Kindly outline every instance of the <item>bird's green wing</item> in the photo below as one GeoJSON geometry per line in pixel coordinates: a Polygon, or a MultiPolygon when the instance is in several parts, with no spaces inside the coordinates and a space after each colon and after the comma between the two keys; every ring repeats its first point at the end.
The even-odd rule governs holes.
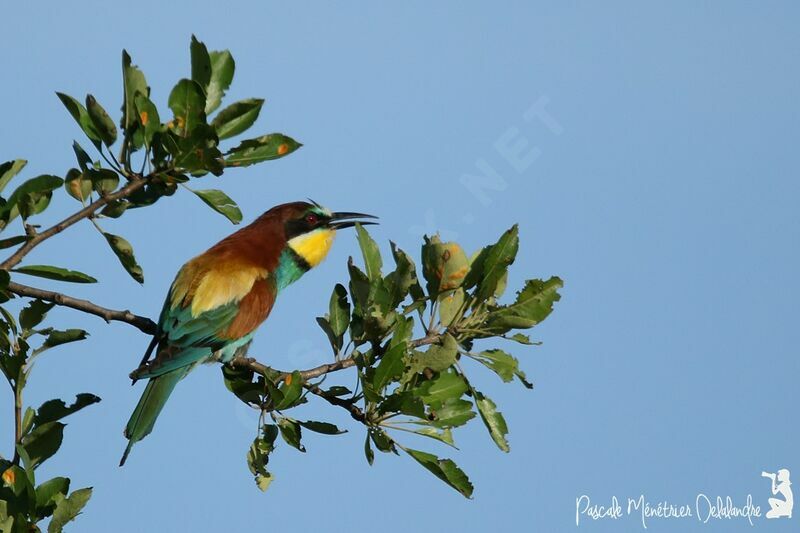
{"type": "Polygon", "coordinates": [[[237,301],[204,312],[193,317],[189,308],[182,308],[167,310],[157,332],[160,337],[156,357],[153,363],[146,369],[142,368],[136,375],[137,379],[159,376],[167,372],[207,360],[214,352],[223,348],[232,341],[220,338],[216,335],[227,328],[235,318],[239,310],[237,301]]]}

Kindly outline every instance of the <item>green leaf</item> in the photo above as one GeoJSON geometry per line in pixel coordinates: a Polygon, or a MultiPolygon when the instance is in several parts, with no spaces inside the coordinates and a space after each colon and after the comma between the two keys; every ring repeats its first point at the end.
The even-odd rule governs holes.
{"type": "MultiPolygon", "coordinates": [[[[35,484],[35,466],[28,453],[25,449],[22,444],[15,444],[15,450],[21,461],[28,479],[31,490],[32,491],[35,484]]],[[[30,504],[35,504],[35,496],[31,493],[32,498],[29,499],[30,504]]]]}
{"type": "Polygon", "coordinates": [[[356,223],[355,228],[356,228],[358,241],[362,254],[364,260],[367,277],[372,281],[381,279],[382,259],[378,246],[366,230],[360,223],[356,223]]]}
{"type": "Polygon", "coordinates": [[[32,407],[27,407],[23,416],[22,422],[22,426],[21,435],[25,435],[29,432],[33,425],[36,411],[32,407]]]}
{"type": "Polygon", "coordinates": [[[211,72],[211,77],[208,85],[206,89],[206,105],[205,112],[210,113],[218,108],[225,93],[230,86],[234,75],[235,67],[235,61],[228,50],[210,52],[211,72]]]}
{"type": "Polygon", "coordinates": [[[3,191],[11,179],[23,169],[27,163],[27,161],[22,159],[17,159],[0,164],[0,192],[3,191]]]}
{"type": "Polygon", "coordinates": [[[415,352],[412,361],[412,371],[419,372],[426,368],[430,368],[433,372],[442,372],[455,364],[459,349],[458,344],[454,337],[448,333],[443,336],[439,344],[434,344],[430,346],[426,352],[415,352]]]}
{"type": "Polygon", "coordinates": [[[392,304],[391,305],[396,308],[407,296],[411,292],[412,298],[416,299],[424,297],[424,295],[418,281],[414,262],[408,254],[396,246],[395,242],[390,242],[392,254],[396,265],[395,270],[386,276],[386,283],[389,290],[392,304]]]}
{"type": "Polygon", "coordinates": [[[57,452],[63,440],[63,434],[64,424],[57,422],[50,422],[36,426],[33,430],[22,439],[22,446],[30,457],[31,464],[31,468],[35,468],[57,452]]]}
{"type": "Polygon", "coordinates": [[[274,159],[286,156],[302,146],[302,145],[291,138],[279,133],[273,133],[249,140],[243,141],[236,147],[227,152],[225,160],[225,164],[232,167],[247,166],[274,159]]]}
{"type": "Polygon", "coordinates": [[[71,168],[66,175],[64,187],[68,194],[77,200],[83,202],[89,198],[93,189],[91,179],[79,170],[74,168],[71,168]]]}
{"type": "Polygon", "coordinates": [[[345,433],[348,431],[340,429],[335,425],[330,423],[314,421],[297,421],[297,423],[308,430],[327,435],[336,435],[345,433]]]}
{"type": "Polygon", "coordinates": [[[460,288],[440,294],[438,299],[439,303],[439,309],[440,321],[443,326],[447,327],[453,324],[456,319],[460,316],[465,300],[465,293],[463,288],[460,288]]]}
{"type": "Polygon", "coordinates": [[[86,407],[101,401],[99,397],[89,393],[81,393],[76,396],[76,400],[69,407],[62,399],[55,399],[44,402],[37,411],[34,420],[35,425],[40,426],[52,422],[57,421],[86,407]]]}
{"type": "Polygon", "coordinates": [[[434,439],[449,445],[455,447],[451,429],[449,428],[443,429],[439,429],[432,427],[424,427],[414,431],[414,433],[434,439]]]}
{"type": "Polygon", "coordinates": [[[348,260],[348,270],[350,275],[349,292],[352,298],[354,307],[361,315],[365,314],[369,302],[370,288],[371,290],[370,282],[366,274],[359,269],[354,263],[351,256],[348,260]]]}
{"type": "Polygon", "coordinates": [[[432,409],[433,420],[429,421],[429,425],[442,428],[449,428],[462,426],[477,415],[472,409],[473,404],[469,401],[459,398],[449,398],[432,409]]]}
{"type": "Polygon", "coordinates": [[[378,407],[379,414],[395,413],[399,413],[424,420],[427,416],[425,412],[425,406],[420,398],[414,396],[412,392],[402,391],[400,387],[390,395],[385,397],[378,407]]]}
{"type": "Polygon", "coordinates": [[[439,376],[434,379],[426,381],[415,389],[415,393],[418,397],[422,398],[425,403],[442,402],[450,398],[459,398],[468,390],[468,386],[463,377],[454,372],[442,372],[439,376]]]}
{"type": "Polygon", "coordinates": [[[13,272],[19,273],[60,281],[78,283],[97,283],[96,279],[88,275],[81,272],[47,265],[28,265],[14,268],[13,272]]]}
{"type": "Polygon", "coordinates": [[[258,474],[254,477],[258,488],[263,492],[267,490],[274,479],[274,477],[269,471],[264,474],[258,474]]]}
{"type": "Polygon", "coordinates": [[[432,454],[408,448],[403,448],[407,453],[420,464],[436,476],[467,498],[471,498],[473,491],[473,486],[464,472],[450,459],[441,459],[432,454]]]}
{"type": "Polygon", "coordinates": [[[276,402],[275,409],[277,410],[281,410],[289,408],[295,405],[300,398],[303,390],[303,379],[298,371],[294,371],[284,379],[279,390],[282,393],[282,397],[280,401],[276,402]]]}
{"type": "Polygon", "coordinates": [[[101,210],[100,214],[106,217],[113,218],[119,218],[127,209],[131,204],[128,200],[115,200],[110,202],[101,210]]]}
{"type": "Polygon", "coordinates": [[[198,124],[187,138],[178,136],[172,131],[163,138],[170,143],[168,148],[174,159],[174,167],[197,174],[209,171],[216,175],[222,175],[224,164],[222,155],[217,146],[216,134],[211,126],[204,124],[198,124]]]}
{"type": "Polygon", "coordinates": [[[327,389],[322,391],[324,396],[333,397],[349,395],[353,393],[346,387],[339,385],[335,385],[327,389]]]}
{"type": "Polygon", "coordinates": [[[325,334],[328,339],[333,351],[334,355],[337,355],[341,349],[342,345],[342,341],[333,331],[329,322],[327,318],[323,317],[317,317],[316,320],[318,324],[325,334]]]}
{"type": "Polygon", "coordinates": [[[401,343],[406,343],[410,341],[414,326],[414,320],[411,316],[406,318],[402,318],[397,321],[395,326],[393,332],[389,345],[391,347],[401,343]]]}
{"type": "Polygon", "coordinates": [[[557,290],[564,286],[562,280],[557,277],[551,277],[548,281],[536,280],[528,280],[523,288],[518,294],[515,302],[508,306],[498,308],[489,314],[485,328],[494,333],[504,333],[510,329],[519,329],[530,328],[544,320],[552,311],[554,303],[561,300],[557,290]]]}
{"type": "Polygon", "coordinates": [[[476,270],[474,276],[479,278],[476,294],[476,302],[482,302],[494,296],[499,284],[506,274],[508,268],[514,261],[519,245],[518,226],[514,225],[502,235],[496,244],[488,248],[485,254],[479,255],[472,265],[469,271],[476,270]],[[476,273],[479,269],[480,274],[476,273]]]}
{"type": "Polygon", "coordinates": [[[77,141],[73,141],[72,147],[77,159],[79,166],[83,172],[88,172],[89,170],[94,168],[93,163],[91,158],[77,141]]]}
{"type": "MultiPolygon", "coordinates": [[[[7,332],[9,329],[13,332],[15,336],[18,335],[18,330],[15,318],[11,313],[7,311],[4,307],[0,306],[0,314],[2,314],[2,320],[0,320],[1,325],[4,321],[8,327],[4,328],[7,332]]],[[[10,278],[7,271],[0,270],[0,288],[6,288],[10,278]]]]}
{"type": "Polygon", "coordinates": [[[436,295],[440,292],[456,288],[460,286],[468,270],[469,263],[463,250],[457,243],[451,242],[442,243],[437,235],[430,237],[425,237],[425,242],[422,247],[422,253],[423,275],[426,281],[429,294],[436,295]]]}
{"type": "Polygon", "coordinates": [[[394,345],[384,354],[375,370],[373,381],[373,386],[376,391],[382,390],[388,383],[402,374],[406,367],[405,356],[407,347],[405,342],[394,345]]]}
{"type": "Polygon", "coordinates": [[[56,507],[56,498],[58,494],[64,496],[69,492],[70,479],[63,477],[55,477],[37,486],[35,491],[36,495],[36,513],[38,517],[43,518],[51,516],[56,507]]]}
{"type": "Polygon", "coordinates": [[[274,449],[274,444],[279,431],[275,425],[271,424],[264,424],[261,429],[260,435],[255,439],[248,452],[247,457],[248,467],[255,478],[256,483],[260,490],[265,492],[275,477],[265,469],[269,460],[269,455],[274,449]]]}
{"type": "Polygon", "coordinates": [[[508,270],[506,270],[498,281],[496,288],[493,295],[495,299],[500,298],[504,293],[507,286],[508,276],[508,270]]]}
{"type": "Polygon", "coordinates": [[[282,437],[286,443],[302,452],[306,451],[304,447],[301,443],[302,433],[300,424],[295,420],[287,418],[280,418],[278,421],[278,427],[282,437]]]}
{"type": "Polygon", "coordinates": [[[51,330],[49,331],[40,351],[54,347],[59,345],[79,341],[88,338],[88,334],[85,330],[74,328],[71,329],[63,330],[51,330]]]}
{"type": "Polygon", "coordinates": [[[369,426],[368,431],[369,435],[378,450],[385,453],[393,453],[398,454],[394,440],[383,430],[373,426],[369,426]]]}
{"type": "Polygon", "coordinates": [[[138,124],[144,131],[144,135],[143,139],[146,146],[152,146],[154,135],[162,129],[160,117],[156,105],[144,94],[138,91],[134,98],[134,107],[136,111],[138,124]]]}
{"type": "Polygon", "coordinates": [[[27,306],[20,311],[19,316],[19,323],[22,328],[29,331],[43,321],[47,313],[56,304],[51,302],[45,302],[36,298],[30,302],[27,306]]]}
{"type": "Polygon", "coordinates": [[[122,110],[122,116],[120,125],[129,137],[133,131],[139,125],[139,118],[135,103],[135,98],[137,93],[147,96],[149,96],[149,91],[145,77],[142,71],[137,66],[132,65],[131,58],[126,51],[123,50],[122,57],[123,85],[124,90],[122,110]]]}
{"type": "Polygon", "coordinates": [[[19,466],[15,465],[5,466],[9,463],[4,461],[2,473],[5,477],[0,482],[0,492],[4,496],[0,501],[1,502],[15,503],[15,500],[20,505],[29,508],[35,506],[35,497],[34,490],[27,472],[19,466]],[[9,495],[6,486],[14,497],[8,498],[9,495]]]}
{"type": "Polygon", "coordinates": [[[72,492],[68,498],[57,494],[54,499],[56,504],[51,522],[48,527],[48,533],[61,533],[65,525],[75,519],[88,502],[92,494],[92,488],[83,488],[72,492]]]}
{"type": "Polygon", "coordinates": [[[497,409],[495,403],[489,398],[484,396],[482,393],[475,391],[475,402],[482,419],[496,445],[504,452],[508,452],[510,448],[505,436],[508,432],[507,425],[503,416],[497,409]]]}
{"type": "MultiPolygon", "coordinates": [[[[8,285],[10,281],[10,276],[8,272],[4,270],[0,270],[0,303],[5,302],[11,299],[12,295],[7,291],[8,285]]],[[[4,315],[8,312],[0,306],[0,308],[4,315]]],[[[8,328],[4,328],[6,329],[6,333],[8,332],[8,328]]],[[[2,322],[0,320],[0,325],[2,322]]]]}
{"type": "Polygon", "coordinates": [[[211,124],[215,129],[220,140],[226,139],[237,135],[249,129],[257,119],[260,113],[264,100],[257,98],[252,98],[236,102],[225,108],[216,115],[211,124]]]}
{"type": "Polygon", "coordinates": [[[6,204],[0,207],[0,218],[4,223],[2,227],[19,215],[26,219],[45,210],[49,204],[52,195],[52,191],[62,186],[63,182],[61,178],[50,175],[41,175],[26,181],[14,190],[7,200],[6,204]]]}
{"type": "Polygon", "coordinates": [[[124,238],[110,233],[104,232],[104,236],[122,265],[133,279],[140,283],[144,283],[143,271],[136,261],[131,244],[124,238]]]}
{"type": "MultiPolygon", "coordinates": [[[[25,379],[25,374],[22,370],[26,360],[26,353],[19,351],[7,356],[0,357],[0,369],[8,379],[23,382],[25,379]]],[[[18,338],[17,343],[25,343],[24,339],[18,338]]]]}
{"type": "Polygon", "coordinates": [[[238,224],[242,219],[242,213],[237,204],[222,191],[214,189],[206,190],[191,190],[196,195],[205,203],[213,209],[227,218],[234,224],[238,224]]]}
{"type": "Polygon", "coordinates": [[[263,381],[260,379],[255,382],[253,381],[254,373],[250,370],[235,368],[228,365],[222,365],[221,368],[223,374],[225,387],[246,404],[260,405],[264,388],[263,381]]]}
{"type": "Polygon", "coordinates": [[[530,389],[534,387],[526,378],[525,373],[519,369],[519,364],[518,360],[509,354],[499,349],[494,349],[481,352],[472,356],[472,357],[497,374],[504,382],[511,382],[515,376],[522,382],[525,387],[530,389]]]}
{"type": "Polygon", "coordinates": [[[95,97],[90,94],[86,98],[86,107],[90,118],[97,132],[104,143],[109,147],[115,143],[117,136],[117,130],[113,121],[104,108],[96,101],[95,97]]]}
{"type": "Polygon", "coordinates": [[[370,436],[368,431],[365,439],[364,450],[365,456],[367,461],[370,466],[372,466],[374,462],[374,453],[371,447],[370,442],[370,436]]]}
{"type": "Polygon", "coordinates": [[[187,137],[197,126],[206,124],[205,103],[205,96],[202,88],[197,82],[187,79],[181,79],[172,90],[169,96],[168,105],[175,115],[170,127],[181,137],[187,137]]]}
{"type": "Polygon", "coordinates": [[[115,191],[119,184],[119,175],[114,171],[110,169],[101,168],[99,169],[88,169],[87,173],[91,181],[93,189],[102,196],[109,194],[115,191]]]}
{"type": "Polygon", "coordinates": [[[96,147],[100,148],[101,136],[87,110],[79,101],[72,97],[63,93],[57,92],[55,93],[83,131],[96,147]]]}
{"type": "Polygon", "coordinates": [[[529,345],[540,344],[534,342],[530,340],[530,337],[524,334],[520,333],[515,333],[509,337],[505,337],[509,340],[512,340],[521,344],[525,345],[529,345]]]}
{"type": "Polygon", "coordinates": [[[199,41],[192,34],[191,39],[190,48],[192,80],[196,82],[205,89],[209,84],[211,77],[211,62],[208,51],[205,44],[199,41]]]}
{"type": "Polygon", "coordinates": [[[332,293],[329,304],[329,312],[328,321],[330,325],[332,333],[338,338],[338,346],[341,347],[342,339],[344,334],[347,330],[350,320],[350,305],[347,296],[347,292],[343,285],[336,284],[332,293]]]}

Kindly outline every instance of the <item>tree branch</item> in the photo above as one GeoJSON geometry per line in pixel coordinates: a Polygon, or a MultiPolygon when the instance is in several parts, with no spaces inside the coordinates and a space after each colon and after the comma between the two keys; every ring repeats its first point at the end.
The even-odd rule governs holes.
{"type": "Polygon", "coordinates": [[[366,424],[368,423],[367,416],[362,409],[357,406],[352,400],[341,398],[334,396],[326,395],[317,385],[306,385],[305,387],[309,392],[322,398],[332,405],[344,408],[349,412],[353,419],[359,422],[366,424]]]}
{"type": "MultiPolygon", "coordinates": [[[[61,293],[36,288],[9,281],[8,287],[9,291],[20,296],[36,298],[103,318],[106,322],[117,321],[132,325],[144,333],[152,335],[157,331],[157,324],[149,318],[137,315],[128,310],[115,310],[106,308],[84,299],[75,298],[61,293]]],[[[233,367],[247,369],[266,377],[275,377],[280,380],[293,373],[274,369],[260,362],[254,358],[240,356],[233,359],[230,363],[233,367]]],[[[324,364],[310,369],[300,371],[301,378],[305,381],[355,366],[357,361],[353,358],[347,358],[336,362],[324,364]]],[[[409,341],[410,347],[419,347],[436,343],[440,340],[443,334],[433,331],[423,337],[409,341]]],[[[319,390],[308,390],[313,393],[319,395],[319,390]]],[[[339,405],[324,396],[332,404],[339,405]]]]}
{"type": "Polygon", "coordinates": [[[60,306],[68,307],[103,318],[106,322],[115,321],[125,322],[148,334],[154,334],[157,328],[156,324],[149,318],[137,315],[127,310],[113,310],[102,307],[87,300],[71,297],[57,292],[40,289],[9,281],[8,287],[9,291],[20,296],[35,298],[55,303],[60,306]]]}
{"type": "Polygon", "coordinates": [[[143,177],[139,176],[124,187],[113,193],[104,196],[95,201],[51,227],[35,235],[17,250],[13,254],[0,264],[0,269],[9,270],[15,266],[31,251],[37,246],[47,239],[59,233],[78,222],[92,215],[98,210],[113,201],[126,197],[146,185],[150,177],[143,177]]]}
{"type": "MultiPolygon", "coordinates": [[[[230,363],[232,366],[250,370],[266,377],[276,375],[279,380],[284,378],[292,373],[278,370],[263,364],[254,358],[241,356],[233,359],[230,363]]],[[[304,381],[320,377],[329,373],[349,368],[356,365],[356,360],[353,358],[347,358],[336,362],[324,364],[307,370],[300,371],[300,374],[304,381]]],[[[441,339],[442,334],[438,333],[432,333],[420,338],[409,341],[409,345],[413,347],[420,347],[426,345],[433,344],[441,339]]]]}

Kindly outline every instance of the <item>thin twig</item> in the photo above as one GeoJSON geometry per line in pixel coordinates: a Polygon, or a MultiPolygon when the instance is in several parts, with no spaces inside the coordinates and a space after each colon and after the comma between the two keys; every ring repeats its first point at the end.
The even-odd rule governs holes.
{"type": "Polygon", "coordinates": [[[115,192],[104,196],[95,201],[51,227],[35,235],[17,250],[13,254],[0,264],[0,269],[9,270],[18,264],[27,254],[44,241],[80,221],[88,217],[112,201],[126,197],[141,188],[149,181],[147,177],[139,177],[115,192]]]}
{"type": "MultiPolygon", "coordinates": [[[[266,376],[274,376],[279,380],[284,378],[293,372],[280,371],[266,365],[251,357],[236,357],[231,361],[231,365],[235,367],[252,370],[254,372],[266,376]]],[[[356,365],[356,360],[353,358],[347,358],[336,362],[324,364],[307,370],[300,371],[300,376],[305,380],[313,379],[337,371],[352,367],[356,365]]],[[[433,334],[420,338],[409,341],[409,346],[414,347],[419,347],[436,343],[441,339],[442,334],[433,334]]]]}
{"type": "Polygon", "coordinates": [[[16,446],[22,443],[22,409],[23,405],[22,400],[22,387],[17,377],[14,384],[14,396],[15,400],[14,404],[15,422],[15,447],[13,461],[14,464],[19,464],[19,460],[20,458],[18,450],[16,446]]]}
{"type": "Polygon", "coordinates": [[[368,423],[367,415],[352,401],[347,399],[325,394],[317,385],[306,385],[305,388],[310,392],[324,399],[329,403],[336,406],[345,408],[351,414],[352,418],[362,423],[368,423]]]}

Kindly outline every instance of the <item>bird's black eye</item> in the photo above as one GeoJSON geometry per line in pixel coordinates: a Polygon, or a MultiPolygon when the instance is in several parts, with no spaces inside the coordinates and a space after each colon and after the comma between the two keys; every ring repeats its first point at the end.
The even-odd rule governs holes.
{"type": "Polygon", "coordinates": [[[310,213],[305,216],[305,220],[309,225],[313,225],[317,224],[318,220],[318,216],[314,213],[310,213]]]}

